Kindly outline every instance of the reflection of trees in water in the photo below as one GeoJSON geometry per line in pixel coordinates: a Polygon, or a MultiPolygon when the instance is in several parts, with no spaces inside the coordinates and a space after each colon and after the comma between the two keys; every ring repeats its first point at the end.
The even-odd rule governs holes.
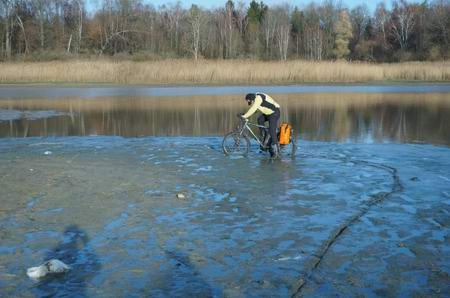
{"type": "Polygon", "coordinates": [[[60,275],[51,276],[40,281],[38,285],[34,288],[35,294],[40,297],[51,297],[55,296],[62,297],[87,297],[86,288],[88,282],[100,268],[100,264],[94,251],[88,245],[89,239],[88,235],[76,225],[71,225],[65,228],[61,242],[47,254],[45,260],[58,259],[71,267],[71,270],[64,274],[60,275]]]}
{"type": "Polygon", "coordinates": [[[450,107],[445,105],[438,108],[422,104],[413,104],[409,105],[388,103],[377,103],[373,105],[351,105],[344,107],[303,107],[290,117],[305,138],[319,140],[334,140],[343,141],[347,139],[358,141],[370,138],[375,141],[382,141],[387,139],[401,142],[422,141],[436,143],[448,143],[450,139],[450,125],[447,120],[450,115],[450,107]]]}
{"type": "Polygon", "coordinates": [[[402,142],[423,140],[434,143],[443,143],[448,142],[450,135],[450,126],[447,120],[450,114],[450,107],[442,107],[436,110],[434,107],[427,107],[420,105],[399,106],[392,104],[386,105],[378,105],[373,110],[376,115],[373,119],[374,123],[372,126],[377,133],[375,135],[378,140],[385,139],[390,139],[402,142]],[[383,128],[378,130],[375,128],[383,128]]]}
{"type": "MultiPolygon", "coordinates": [[[[245,111],[248,107],[240,96],[198,96],[185,98],[117,98],[54,100],[27,100],[8,103],[9,108],[24,109],[50,109],[68,112],[68,116],[32,121],[23,120],[0,123],[0,136],[96,135],[150,136],[186,136],[221,135],[233,129],[237,123],[236,113],[245,111]]],[[[273,95],[282,105],[282,121],[290,121],[304,138],[322,140],[344,140],[349,139],[358,140],[370,138],[376,141],[387,139],[402,141],[423,140],[433,142],[447,142],[450,138],[450,128],[447,119],[450,114],[450,107],[446,100],[446,94],[427,94],[425,101],[422,94],[290,94],[292,95],[273,95]]]]}

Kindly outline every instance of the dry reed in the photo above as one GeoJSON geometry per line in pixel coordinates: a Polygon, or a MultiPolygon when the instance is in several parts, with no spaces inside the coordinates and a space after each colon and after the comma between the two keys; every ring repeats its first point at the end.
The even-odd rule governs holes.
{"type": "Polygon", "coordinates": [[[446,82],[450,81],[450,62],[413,62],[390,64],[353,63],[342,61],[327,61],[315,62],[296,60],[283,62],[275,61],[227,60],[197,60],[169,60],[151,61],[142,62],[99,60],[93,61],[73,61],[6,63],[0,63],[0,83],[104,83],[127,84],[270,84],[323,83],[377,82],[392,81],[427,81],[446,82]]]}

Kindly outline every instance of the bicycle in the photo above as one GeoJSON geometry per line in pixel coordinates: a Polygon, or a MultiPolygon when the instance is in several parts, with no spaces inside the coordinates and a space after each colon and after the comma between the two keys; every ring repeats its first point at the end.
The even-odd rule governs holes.
{"type": "MultiPolygon", "coordinates": [[[[268,127],[252,123],[238,115],[240,122],[235,130],[226,134],[222,142],[223,151],[226,155],[237,154],[241,154],[244,156],[248,155],[251,145],[250,138],[254,139],[259,145],[261,151],[268,151],[272,154],[270,145],[271,141],[268,127]],[[251,126],[259,129],[263,129],[263,138],[258,137],[252,130],[251,126]],[[270,138],[265,142],[264,141],[266,137],[270,138]]],[[[281,156],[285,155],[289,155],[293,158],[295,157],[296,147],[296,142],[293,129],[291,129],[290,137],[290,141],[288,145],[280,145],[279,151],[281,156]]],[[[277,128],[277,136],[279,132],[277,128]]]]}

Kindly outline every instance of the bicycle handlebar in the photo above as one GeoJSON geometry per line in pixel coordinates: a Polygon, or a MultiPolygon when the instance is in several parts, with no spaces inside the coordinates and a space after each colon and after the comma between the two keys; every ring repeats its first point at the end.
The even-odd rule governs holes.
{"type": "Polygon", "coordinates": [[[244,118],[242,113],[238,113],[237,116],[240,120],[244,122],[244,121],[246,122],[250,121],[246,118],[244,118]]]}

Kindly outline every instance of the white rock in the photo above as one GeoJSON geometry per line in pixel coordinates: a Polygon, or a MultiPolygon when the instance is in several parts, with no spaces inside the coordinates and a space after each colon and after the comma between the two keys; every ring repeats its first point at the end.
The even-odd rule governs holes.
{"type": "Polygon", "coordinates": [[[45,150],[44,155],[50,155],[53,153],[50,151],[46,151],[45,150]]]}
{"type": "Polygon", "coordinates": [[[179,193],[175,196],[179,199],[186,199],[186,197],[183,193],[179,193]]]}
{"type": "Polygon", "coordinates": [[[67,265],[61,261],[56,259],[52,259],[43,263],[43,264],[37,267],[32,267],[27,270],[27,275],[32,279],[36,280],[51,274],[57,274],[64,273],[70,270],[70,266],[67,265]]]}

